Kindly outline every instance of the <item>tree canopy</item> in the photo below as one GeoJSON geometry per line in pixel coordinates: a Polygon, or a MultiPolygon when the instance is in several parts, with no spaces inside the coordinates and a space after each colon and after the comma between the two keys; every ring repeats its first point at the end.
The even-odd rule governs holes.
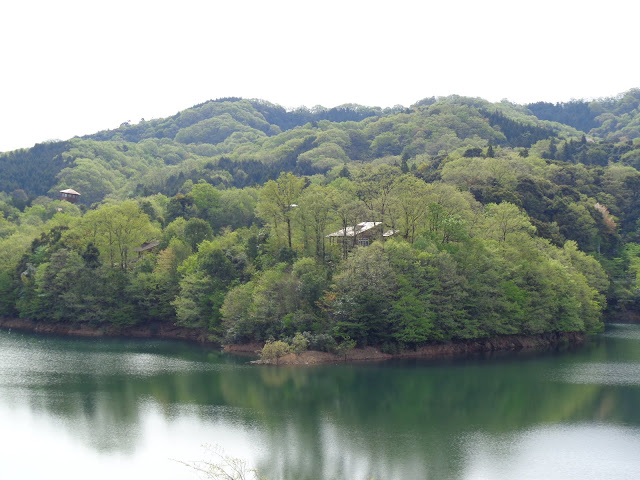
{"type": "Polygon", "coordinates": [[[485,338],[497,335],[602,330],[604,316],[634,316],[640,309],[640,139],[637,90],[615,98],[558,105],[534,104],[524,106],[456,96],[428,99],[407,108],[380,109],[353,105],[288,111],[267,102],[229,98],[207,102],[170,117],[0,155],[0,315],[25,317],[45,322],[67,322],[121,326],[164,323],[194,329],[222,342],[302,342],[316,349],[335,351],[372,344],[391,352],[432,342],[485,338]],[[59,189],[73,188],[82,194],[77,205],[57,199],[59,189]]]}

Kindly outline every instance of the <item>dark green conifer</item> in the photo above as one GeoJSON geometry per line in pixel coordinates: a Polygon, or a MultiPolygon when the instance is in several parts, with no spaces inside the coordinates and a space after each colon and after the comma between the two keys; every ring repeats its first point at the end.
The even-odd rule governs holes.
{"type": "Polygon", "coordinates": [[[487,158],[494,158],[495,156],[494,150],[492,145],[490,142],[489,144],[486,155],[487,158]]]}
{"type": "Polygon", "coordinates": [[[557,150],[556,142],[555,138],[552,138],[550,142],[548,155],[550,159],[554,159],[556,158],[557,150]]]}
{"type": "Polygon", "coordinates": [[[402,154],[401,165],[401,172],[404,174],[409,172],[409,169],[407,161],[408,161],[409,156],[407,152],[405,152],[402,154]]]}
{"type": "Polygon", "coordinates": [[[86,246],[85,250],[81,255],[87,268],[94,269],[98,268],[101,264],[100,259],[100,253],[97,247],[91,242],[86,246]]]}

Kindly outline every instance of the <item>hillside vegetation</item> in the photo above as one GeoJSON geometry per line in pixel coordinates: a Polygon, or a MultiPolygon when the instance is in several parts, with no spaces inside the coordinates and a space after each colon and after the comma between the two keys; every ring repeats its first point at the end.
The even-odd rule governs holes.
{"type": "Polygon", "coordinates": [[[525,106],[466,97],[426,98],[409,107],[384,109],[352,105],[289,111],[264,101],[229,98],[206,102],[169,118],[141,122],[63,142],[53,142],[0,155],[0,315],[25,317],[47,322],[130,325],[170,323],[204,331],[220,341],[237,343],[291,338],[301,333],[312,348],[331,351],[351,341],[392,351],[428,343],[511,334],[601,330],[603,316],[634,318],[640,306],[638,295],[640,191],[640,90],[632,90],[616,98],[555,104],[538,103],[525,106]],[[327,234],[374,220],[384,224],[369,246],[328,241],[327,234]],[[77,205],[57,200],[57,191],[70,187],[82,193],[77,205]],[[160,244],[142,252],[139,247],[155,240],[160,244]],[[383,240],[382,231],[396,232],[383,240]]]}

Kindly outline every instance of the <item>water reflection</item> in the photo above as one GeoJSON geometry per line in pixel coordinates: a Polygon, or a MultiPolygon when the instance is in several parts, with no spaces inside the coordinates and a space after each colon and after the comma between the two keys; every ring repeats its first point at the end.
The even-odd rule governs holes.
{"type": "Polygon", "coordinates": [[[640,330],[637,325],[631,324],[620,324],[609,327],[604,334],[605,337],[610,338],[622,339],[634,341],[640,341],[640,330]]]}
{"type": "MultiPolygon", "coordinates": [[[[572,476],[552,453],[566,445],[564,457],[572,455],[589,465],[593,449],[582,441],[591,437],[590,445],[598,445],[600,458],[617,464],[620,454],[611,438],[626,438],[629,445],[638,447],[640,419],[640,328],[625,326],[608,334],[599,341],[576,352],[444,361],[419,361],[303,368],[252,367],[214,350],[173,342],[81,340],[0,333],[0,430],[11,434],[16,452],[33,451],[34,441],[20,435],[26,428],[38,437],[39,446],[60,452],[51,461],[71,455],[85,471],[102,466],[93,478],[113,478],[120,469],[147,471],[140,478],[190,478],[186,469],[165,466],[169,458],[194,460],[205,454],[199,446],[206,443],[221,445],[229,454],[247,459],[270,479],[432,479],[521,478],[591,478],[572,476]],[[545,474],[538,468],[522,473],[525,463],[547,455],[545,474]]],[[[0,464],[0,478],[15,478],[5,474],[25,460],[17,453],[0,464]]],[[[640,468],[635,460],[620,463],[620,474],[640,468]]],[[[65,478],[86,478],[68,470],[65,478]]]]}
{"type": "Polygon", "coordinates": [[[637,454],[640,449],[640,431],[636,428],[613,427],[604,425],[558,425],[531,429],[521,433],[511,435],[493,436],[482,434],[473,434],[465,437],[466,463],[462,477],[469,480],[483,479],[502,480],[510,480],[516,478],[522,480],[548,478],[592,480],[626,480],[637,477],[640,470],[640,458],[637,454]]]}
{"type": "Polygon", "coordinates": [[[564,381],[581,384],[616,385],[632,385],[636,386],[640,385],[640,364],[616,362],[610,363],[587,363],[573,366],[562,374],[564,381]]]}

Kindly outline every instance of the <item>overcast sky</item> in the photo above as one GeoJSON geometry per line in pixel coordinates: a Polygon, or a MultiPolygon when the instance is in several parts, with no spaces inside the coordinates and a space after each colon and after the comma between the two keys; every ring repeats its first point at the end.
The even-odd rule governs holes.
{"type": "Polygon", "coordinates": [[[330,107],[349,102],[373,106],[410,105],[425,97],[455,94],[481,97],[495,102],[505,98],[517,103],[542,100],[551,102],[611,96],[640,85],[640,62],[638,58],[638,27],[640,3],[629,0],[588,1],[560,0],[517,1],[513,0],[385,0],[329,0],[315,1],[293,0],[171,0],[6,0],[0,6],[0,152],[30,146],[39,141],[68,138],[118,126],[121,122],[164,117],[209,99],[230,96],[264,99],[288,108],[319,105],[330,107]]]}

